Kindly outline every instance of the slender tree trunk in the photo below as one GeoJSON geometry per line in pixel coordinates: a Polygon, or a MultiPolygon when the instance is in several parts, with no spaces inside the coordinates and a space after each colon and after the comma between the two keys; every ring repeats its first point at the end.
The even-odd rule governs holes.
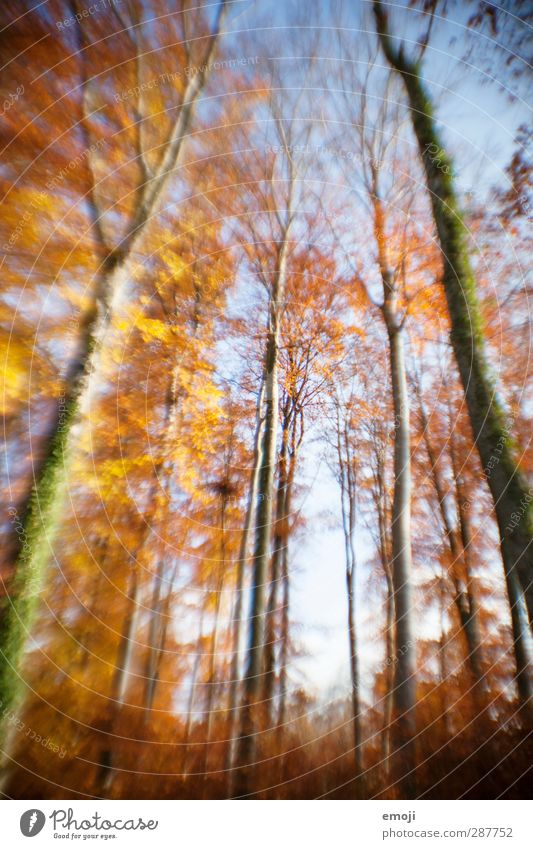
{"type": "Polygon", "coordinates": [[[475,441],[486,479],[494,501],[507,586],[512,588],[509,597],[512,606],[517,603],[518,592],[524,593],[530,621],[533,621],[533,535],[532,498],[526,482],[517,462],[517,451],[511,435],[511,426],[498,399],[497,384],[486,358],[483,324],[469,253],[466,229],[462,219],[456,194],[451,159],[445,154],[434,116],[433,104],[422,82],[419,65],[406,58],[403,49],[397,49],[389,32],[387,15],[381,2],[374,0],[374,12],[381,45],[387,60],[402,78],[408,96],[412,123],[424,167],[443,259],[443,282],[451,324],[451,341],[462,382],[475,441]]]}
{"type": "MultiPolygon", "coordinates": [[[[472,537],[470,525],[470,519],[461,481],[455,463],[452,459],[460,531],[462,560],[464,569],[464,583],[456,583],[456,595],[463,629],[465,635],[474,690],[474,697],[478,707],[483,707],[486,701],[487,687],[484,675],[484,667],[482,645],[479,624],[479,607],[475,590],[471,564],[471,543],[472,537]]],[[[453,443],[453,434],[451,439],[453,443]]]]}
{"type": "Polygon", "coordinates": [[[265,358],[265,424],[261,450],[256,519],[257,524],[252,565],[252,584],[249,635],[243,683],[243,704],[241,712],[241,728],[237,746],[238,772],[236,778],[236,791],[239,796],[247,795],[251,789],[251,770],[254,762],[256,747],[256,733],[260,725],[259,706],[264,666],[265,622],[266,615],[265,600],[272,527],[272,505],[276,459],[276,444],[279,407],[278,388],[278,365],[281,310],[285,290],[288,232],[287,228],[280,249],[271,301],[265,358]]]}
{"type": "Polygon", "coordinates": [[[289,456],[286,491],[285,490],[284,508],[286,520],[286,539],[282,550],[281,567],[280,571],[282,587],[280,634],[279,681],[279,704],[277,722],[277,728],[282,730],[285,723],[288,680],[287,669],[289,660],[290,648],[290,582],[289,559],[290,528],[289,523],[291,514],[293,490],[299,446],[301,445],[303,434],[303,427],[298,441],[296,437],[297,417],[295,416],[292,423],[291,444],[289,456]]]}
{"type": "Polygon", "coordinates": [[[265,646],[265,668],[262,697],[266,714],[269,718],[267,725],[271,724],[270,719],[273,714],[273,705],[275,678],[275,652],[277,636],[278,596],[279,591],[281,563],[287,538],[286,527],[287,518],[286,513],[287,464],[288,430],[290,423],[287,419],[289,411],[285,412],[282,425],[282,434],[278,465],[278,481],[276,501],[276,517],[274,529],[269,593],[267,608],[265,646]]]}
{"type": "Polygon", "coordinates": [[[405,798],[410,799],[416,797],[416,718],[415,714],[416,696],[416,659],[413,635],[411,525],[411,484],[410,419],[406,372],[402,321],[399,313],[396,276],[390,268],[387,253],[387,238],[383,205],[378,189],[378,170],[373,166],[373,192],[374,232],[383,287],[383,301],[382,312],[388,336],[390,371],[393,401],[394,423],[394,488],[392,511],[392,572],[395,618],[394,710],[392,734],[394,747],[393,762],[396,786],[405,798]]]}
{"type": "Polygon", "coordinates": [[[354,742],[354,761],[356,798],[362,798],[361,776],[362,772],[362,741],[360,711],[360,697],[358,651],[357,641],[355,588],[356,570],[356,560],[354,544],[354,536],[356,524],[356,481],[347,420],[345,419],[342,429],[338,425],[340,432],[339,437],[344,440],[343,450],[339,449],[339,464],[341,468],[341,488],[343,523],[345,539],[345,564],[347,597],[349,649],[352,704],[352,722],[354,742]]]}
{"type": "MultiPolygon", "coordinates": [[[[288,666],[290,654],[290,583],[289,560],[290,529],[289,524],[298,450],[302,440],[303,432],[297,443],[296,436],[297,419],[295,415],[293,420],[286,487],[285,491],[284,504],[286,535],[281,555],[280,576],[282,592],[281,603],[280,630],[280,648],[278,672],[278,709],[275,726],[277,731],[276,738],[282,744],[284,738],[287,707],[288,687],[288,666]]],[[[283,782],[284,778],[286,758],[285,750],[278,755],[278,768],[279,784],[283,782]]]]}
{"type": "Polygon", "coordinates": [[[415,739],[416,735],[415,707],[416,701],[416,663],[412,624],[413,610],[411,578],[411,474],[409,413],[402,331],[389,320],[387,328],[389,335],[391,380],[396,427],[394,441],[394,494],[392,512],[392,563],[395,609],[395,643],[397,654],[395,666],[393,739],[394,743],[395,776],[402,793],[409,799],[416,798],[416,783],[415,779],[416,759],[415,739]]]}

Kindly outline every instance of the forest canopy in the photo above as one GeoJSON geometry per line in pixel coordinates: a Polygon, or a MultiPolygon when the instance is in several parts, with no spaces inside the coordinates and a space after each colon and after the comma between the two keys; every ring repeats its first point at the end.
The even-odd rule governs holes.
{"type": "Polygon", "coordinates": [[[286,2],[155,0],[5,0],[0,9],[2,194],[0,324],[3,436],[0,614],[0,786],[4,798],[312,799],[527,798],[533,710],[533,496],[531,326],[532,131],[527,96],[531,73],[529,4],[441,0],[286,2]]]}

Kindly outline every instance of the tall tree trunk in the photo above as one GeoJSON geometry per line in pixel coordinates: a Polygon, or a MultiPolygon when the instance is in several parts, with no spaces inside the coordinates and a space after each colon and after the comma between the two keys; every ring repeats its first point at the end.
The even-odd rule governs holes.
{"type": "Polygon", "coordinates": [[[244,525],[240,542],[235,593],[235,602],[233,614],[232,655],[230,671],[230,684],[228,704],[229,723],[228,728],[228,743],[226,755],[226,769],[228,773],[228,796],[231,797],[233,790],[234,773],[232,768],[234,757],[235,732],[238,726],[238,715],[237,702],[239,679],[241,631],[243,607],[244,579],[248,555],[248,547],[258,489],[260,467],[259,460],[264,428],[264,395],[265,385],[262,379],[258,397],[251,475],[244,525]]]}
{"type": "MultiPolygon", "coordinates": [[[[468,506],[469,502],[459,470],[454,441],[452,433],[449,445],[459,518],[460,533],[465,571],[466,588],[461,595],[461,615],[471,654],[473,674],[478,676],[475,694],[477,700],[482,704],[486,696],[486,684],[483,678],[483,669],[481,645],[478,622],[478,606],[472,578],[470,562],[472,536],[468,506]]],[[[508,572],[504,570],[508,598],[510,606],[513,647],[516,669],[515,679],[519,701],[521,719],[528,728],[532,720],[533,700],[533,642],[528,620],[524,597],[515,571],[508,572]]]]}
{"type": "MultiPolygon", "coordinates": [[[[81,400],[88,392],[91,376],[97,367],[113,307],[128,279],[127,267],[129,259],[136,250],[181,155],[196,103],[204,87],[217,41],[226,0],[221,1],[204,59],[197,73],[190,77],[185,88],[182,105],[157,172],[144,185],[128,230],[114,249],[101,245],[104,257],[97,273],[93,305],[81,319],[77,354],[70,363],[65,374],[63,393],[58,400],[43,439],[42,456],[32,464],[33,483],[26,499],[14,509],[22,530],[17,535],[19,542],[13,579],[9,581],[0,611],[0,698],[4,706],[11,707],[21,690],[18,671],[28,628],[34,613],[38,592],[34,591],[42,577],[59,524],[62,497],[69,463],[69,435],[78,416],[81,400]]],[[[103,236],[99,214],[92,191],[89,200],[93,230],[100,244],[103,236]]],[[[77,26],[78,38],[83,42],[82,27],[77,26]]],[[[3,721],[0,725],[0,745],[5,725],[3,721]]],[[[84,77],[81,88],[84,95],[87,81],[84,77]]]]}
{"type": "MultiPolygon", "coordinates": [[[[388,27],[388,17],[380,0],[374,0],[373,6],[379,38],[387,60],[402,78],[408,96],[412,123],[426,175],[443,261],[443,282],[451,324],[451,341],[462,382],[475,441],[487,482],[493,498],[500,536],[500,542],[508,589],[512,584],[509,599],[513,608],[520,593],[524,593],[530,621],[533,621],[533,509],[526,481],[518,465],[516,447],[511,436],[511,426],[498,399],[497,384],[487,361],[482,317],[469,255],[466,231],[457,200],[451,160],[445,153],[435,121],[432,102],[422,82],[419,64],[407,59],[403,49],[397,49],[388,27]]],[[[524,675],[528,675],[527,668],[523,667],[524,675]]]]}
{"type": "Polygon", "coordinates": [[[413,637],[411,525],[411,485],[410,418],[407,385],[402,320],[399,312],[396,274],[390,269],[387,253],[387,238],[383,205],[378,188],[378,170],[372,165],[373,193],[374,233],[383,288],[382,312],[388,336],[390,371],[393,401],[394,423],[394,490],[392,510],[392,577],[394,589],[395,629],[395,646],[393,720],[392,734],[394,747],[393,762],[396,785],[405,798],[414,798],[416,794],[415,772],[416,768],[416,719],[415,715],[416,693],[416,657],[413,637]]]}
{"type": "Polygon", "coordinates": [[[288,226],[279,250],[278,261],[269,311],[269,321],[265,357],[265,423],[261,449],[256,518],[256,532],[252,565],[252,583],[248,647],[246,656],[243,685],[243,704],[241,712],[241,727],[237,747],[238,772],[236,776],[236,791],[239,796],[247,795],[251,788],[251,774],[256,748],[256,733],[260,724],[259,705],[264,664],[265,624],[265,600],[272,529],[272,506],[276,460],[276,444],[279,408],[278,385],[278,367],[281,309],[285,291],[288,233],[288,226]]]}

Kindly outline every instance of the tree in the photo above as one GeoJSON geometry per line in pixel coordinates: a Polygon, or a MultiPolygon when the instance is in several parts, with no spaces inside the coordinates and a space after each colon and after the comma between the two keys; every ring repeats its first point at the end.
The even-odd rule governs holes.
{"type": "Polygon", "coordinates": [[[360,798],[362,794],[362,779],[363,765],[360,685],[356,596],[356,563],[355,536],[357,513],[358,475],[358,459],[359,448],[354,432],[354,419],[357,414],[353,394],[345,399],[340,398],[338,393],[334,393],[332,400],[334,409],[334,437],[336,453],[335,475],[340,487],[341,512],[345,551],[345,567],[348,619],[347,626],[349,651],[352,711],[354,766],[356,797],[360,798]]]}
{"type": "MultiPolygon", "coordinates": [[[[178,114],[157,167],[137,188],[138,196],[132,218],[112,248],[107,245],[102,223],[103,212],[97,205],[94,181],[89,190],[89,205],[92,217],[91,224],[103,254],[96,276],[92,305],[82,318],[77,352],[67,367],[62,395],[43,441],[44,445],[40,461],[34,465],[32,487],[19,509],[24,545],[19,549],[14,575],[8,590],[8,602],[4,604],[0,621],[0,692],[3,703],[8,706],[14,702],[18,688],[14,684],[24,645],[26,632],[35,608],[35,595],[27,591],[31,583],[40,580],[49,555],[49,546],[55,534],[60,516],[62,491],[68,468],[69,435],[77,418],[82,397],[88,393],[90,378],[97,365],[115,303],[120,299],[127,281],[129,262],[141,243],[145,230],[154,214],[181,155],[197,102],[206,82],[208,71],[218,40],[226,0],[221,0],[213,30],[207,36],[207,46],[198,63],[198,72],[190,76],[184,90],[178,114]]],[[[81,105],[82,112],[81,125],[88,141],[87,115],[88,83],[85,64],[88,48],[83,42],[82,27],[78,20],[78,50],[82,58],[81,105]]],[[[139,127],[137,157],[141,166],[146,167],[142,132],[139,127]]],[[[140,42],[136,40],[135,70],[139,69],[140,42]]],[[[193,57],[185,40],[185,58],[189,65],[193,57]]],[[[76,14],[78,5],[73,1],[71,10],[76,14]]]]}
{"type": "Polygon", "coordinates": [[[434,115],[434,107],[422,81],[419,61],[407,58],[403,46],[397,47],[389,30],[388,17],[380,0],[374,0],[373,8],[379,40],[387,61],[401,78],[407,93],[413,129],[425,171],[435,223],[443,259],[443,282],[451,324],[450,338],[463,385],[476,445],[494,502],[511,607],[520,607],[522,595],[526,600],[530,620],[533,620],[533,520],[527,485],[519,464],[520,453],[512,437],[512,427],[499,400],[497,385],[486,357],[483,324],[469,253],[466,230],[455,190],[452,161],[443,146],[434,115]]]}
{"type": "Polygon", "coordinates": [[[432,440],[427,412],[423,400],[418,376],[413,377],[418,406],[422,435],[430,465],[431,475],[436,494],[445,537],[449,548],[451,559],[449,571],[454,590],[454,599],[466,645],[466,661],[470,670],[472,685],[478,710],[484,707],[486,692],[478,618],[478,608],[470,562],[472,556],[470,522],[468,512],[468,503],[463,490],[463,485],[456,455],[454,428],[451,424],[448,440],[450,450],[454,489],[453,495],[458,516],[455,520],[450,517],[446,487],[439,464],[437,451],[432,440]]]}

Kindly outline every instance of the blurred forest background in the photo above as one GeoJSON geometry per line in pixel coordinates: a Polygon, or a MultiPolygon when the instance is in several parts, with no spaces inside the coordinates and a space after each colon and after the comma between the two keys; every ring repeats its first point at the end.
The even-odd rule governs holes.
{"type": "Polygon", "coordinates": [[[445,0],[272,2],[161,0],[4,0],[0,9],[2,189],[0,327],[3,367],[2,559],[0,565],[0,782],[5,798],[525,798],[531,762],[533,569],[530,275],[533,138],[527,96],[531,75],[531,4],[445,0]]]}

